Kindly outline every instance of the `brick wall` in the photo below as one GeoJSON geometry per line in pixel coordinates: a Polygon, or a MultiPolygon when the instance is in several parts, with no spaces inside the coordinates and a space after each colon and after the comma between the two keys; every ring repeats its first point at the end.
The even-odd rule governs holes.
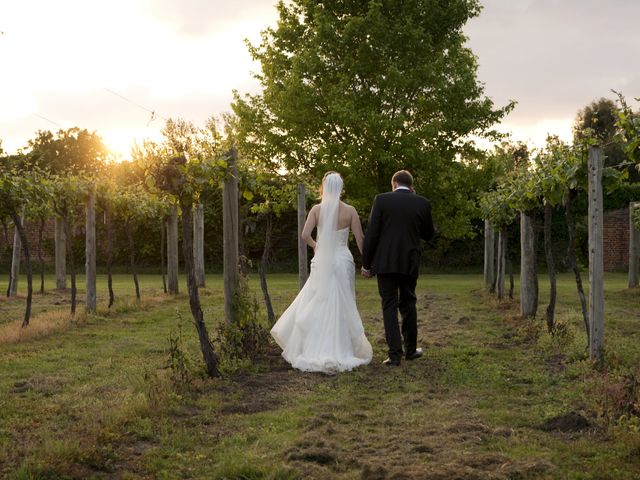
{"type": "Polygon", "coordinates": [[[629,211],[627,207],[622,209],[607,211],[604,214],[603,236],[604,238],[604,267],[605,271],[628,268],[629,256],[629,211]]]}
{"type": "MultiPolygon", "coordinates": [[[[55,221],[51,218],[46,224],[43,232],[42,253],[45,262],[53,264],[54,260],[54,249],[55,221]]],[[[26,231],[30,249],[31,257],[35,261],[38,257],[38,239],[39,223],[35,221],[26,220],[26,231]]],[[[0,252],[4,258],[0,259],[3,263],[10,263],[10,257],[13,246],[14,230],[12,222],[8,227],[8,246],[4,230],[0,231],[0,252]]]]}

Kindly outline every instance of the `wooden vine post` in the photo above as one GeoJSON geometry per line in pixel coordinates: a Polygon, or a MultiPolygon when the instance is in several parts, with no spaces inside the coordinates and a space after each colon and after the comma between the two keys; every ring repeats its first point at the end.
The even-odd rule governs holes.
{"type": "Polygon", "coordinates": [[[238,222],[239,215],[238,208],[238,191],[237,158],[237,150],[233,147],[229,152],[229,158],[228,171],[223,184],[223,271],[225,300],[224,304],[226,321],[235,322],[234,298],[237,286],[238,274],[238,259],[239,255],[238,242],[239,229],[238,222]]]}
{"type": "Polygon", "coordinates": [[[601,360],[604,346],[604,275],[603,252],[603,200],[602,179],[603,157],[601,148],[597,145],[589,148],[588,163],[588,233],[589,255],[589,324],[590,328],[589,349],[590,359],[601,360]]]}
{"type": "Polygon", "coordinates": [[[167,224],[167,273],[168,293],[175,295],[179,293],[179,286],[178,271],[179,267],[178,228],[178,216],[177,207],[175,204],[172,208],[167,224]]]}
{"type": "Polygon", "coordinates": [[[66,271],[66,240],[64,220],[56,215],[55,220],[55,232],[54,236],[55,250],[55,267],[56,289],[61,290],[66,290],[67,286],[66,271]]]}
{"type": "Polygon", "coordinates": [[[505,292],[505,281],[506,259],[506,251],[507,245],[506,234],[507,236],[506,227],[499,230],[498,239],[497,262],[496,293],[497,299],[503,299],[505,292]]]}
{"type": "Polygon", "coordinates": [[[95,313],[97,307],[96,286],[96,219],[95,215],[96,199],[96,192],[95,185],[91,184],[89,188],[86,204],[86,223],[85,250],[86,264],[85,262],[86,292],[86,297],[85,310],[89,313],[95,313]]]}
{"type": "Polygon", "coordinates": [[[634,288],[638,286],[639,282],[640,252],[640,232],[633,221],[634,213],[640,206],[640,202],[631,202],[629,205],[629,256],[628,279],[628,284],[629,288],[634,288]]]}
{"type": "MultiPolygon", "coordinates": [[[[13,297],[17,296],[17,292],[19,280],[20,263],[22,252],[22,244],[17,225],[14,228],[14,237],[11,268],[11,283],[10,283],[8,296],[13,297]]],[[[23,225],[25,216],[24,213],[20,219],[23,225]]]]}
{"type": "Polygon", "coordinates": [[[297,207],[298,243],[299,287],[301,290],[308,278],[308,268],[307,245],[301,237],[306,217],[306,198],[305,185],[301,183],[297,187],[297,207]]]}
{"type": "Polygon", "coordinates": [[[520,277],[520,313],[522,317],[535,317],[537,312],[538,296],[538,285],[535,264],[535,236],[532,218],[524,212],[520,212],[520,219],[521,262],[520,277]]]}
{"type": "Polygon", "coordinates": [[[494,230],[489,220],[485,220],[484,237],[484,286],[489,289],[494,285],[495,277],[495,235],[494,230]]]}
{"type": "Polygon", "coordinates": [[[205,287],[205,274],[204,251],[204,212],[202,204],[197,204],[194,209],[193,230],[193,249],[195,273],[195,279],[197,287],[205,287]]]}

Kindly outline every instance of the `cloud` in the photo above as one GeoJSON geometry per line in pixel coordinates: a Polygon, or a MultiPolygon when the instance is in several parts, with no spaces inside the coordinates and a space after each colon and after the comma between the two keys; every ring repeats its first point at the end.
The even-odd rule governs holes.
{"type": "Polygon", "coordinates": [[[240,0],[230,1],[194,0],[144,0],[144,7],[152,17],[172,25],[180,35],[199,36],[206,36],[222,30],[228,29],[231,24],[242,23],[255,18],[270,18],[275,10],[276,0],[240,0]]]}
{"type": "Polygon", "coordinates": [[[506,122],[531,128],[546,118],[551,122],[560,119],[573,118],[582,107],[599,97],[612,97],[611,89],[621,90],[631,96],[640,93],[640,65],[635,60],[640,42],[640,32],[637,28],[637,20],[640,16],[640,3],[632,0],[612,0],[605,2],[593,0],[484,0],[484,11],[465,27],[470,46],[479,59],[479,77],[486,85],[486,93],[502,105],[509,99],[517,100],[519,104],[506,122]]]}

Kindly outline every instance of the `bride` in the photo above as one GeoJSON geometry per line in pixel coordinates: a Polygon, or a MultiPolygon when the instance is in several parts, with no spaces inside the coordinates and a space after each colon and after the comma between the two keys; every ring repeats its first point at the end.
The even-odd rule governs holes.
{"type": "Polygon", "coordinates": [[[362,253],[363,235],[361,224],[355,208],[339,200],[343,187],[343,181],[339,173],[329,172],[323,178],[321,190],[322,201],[310,210],[301,237],[315,252],[311,265],[311,273],[302,290],[272,328],[271,334],[283,350],[282,355],[294,368],[305,371],[332,373],[349,370],[370,362],[372,358],[372,348],[365,335],[361,319],[356,306],[355,295],[355,268],[353,258],[348,248],[349,230],[353,231],[358,248],[362,253]],[[318,229],[315,242],[311,234],[316,225],[318,229]]]}

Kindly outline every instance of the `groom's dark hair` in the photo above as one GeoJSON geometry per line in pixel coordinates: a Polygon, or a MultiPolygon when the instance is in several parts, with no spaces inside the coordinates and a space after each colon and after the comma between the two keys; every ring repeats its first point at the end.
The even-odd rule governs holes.
{"type": "Polygon", "coordinates": [[[394,174],[392,178],[392,182],[394,182],[402,186],[408,187],[412,187],[413,183],[413,178],[410,172],[406,170],[400,170],[394,174]]]}

